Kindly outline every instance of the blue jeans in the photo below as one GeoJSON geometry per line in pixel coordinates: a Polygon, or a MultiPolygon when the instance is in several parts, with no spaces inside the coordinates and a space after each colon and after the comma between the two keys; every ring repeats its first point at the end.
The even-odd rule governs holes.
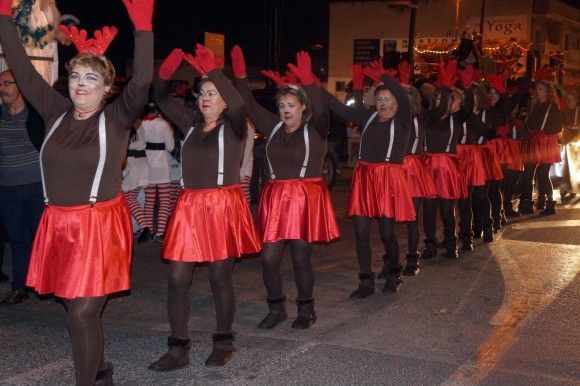
{"type": "Polygon", "coordinates": [[[25,283],[33,241],[40,218],[44,208],[42,186],[41,181],[37,183],[14,186],[0,186],[0,216],[4,221],[8,234],[10,242],[12,255],[12,270],[13,274],[12,287],[12,291],[21,291],[25,289],[25,283]]]}

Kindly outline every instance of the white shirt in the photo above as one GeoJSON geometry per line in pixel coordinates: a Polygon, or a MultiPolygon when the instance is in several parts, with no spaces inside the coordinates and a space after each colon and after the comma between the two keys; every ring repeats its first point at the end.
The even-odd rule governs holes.
{"type": "Polygon", "coordinates": [[[153,143],[165,143],[165,150],[146,150],[147,160],[149,167],[149,185],[156,184],[170,183],[171,159],[170,153],[174,147],[174,141],[172,129],[169,123],[160,116],[151,120],[143,120],[140,127],[143,127],[145,142],[153,143]]]}

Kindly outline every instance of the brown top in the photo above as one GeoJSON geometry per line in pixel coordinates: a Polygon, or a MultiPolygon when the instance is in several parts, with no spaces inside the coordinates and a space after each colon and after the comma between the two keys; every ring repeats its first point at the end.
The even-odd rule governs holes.
{"type": "MultiPolygon", "coordinates": [[[[213,82],[227,106],[229,116],[224,122],[224,167],[223,186],[239,183],[239,171],[243,156],[243,149],[246,130],[246,117],[243,99],[233,86],[230,80],[219,70],[214,70],[208,74],[209,79],[213,82]]],[[[204,189],[217,187],[219,150],[218,141],[221,123],[219,121],[215,128],[206,133],[201,128],[194,128],[183,144],[181,150],[182,174],[185,187],[191,189],[204,189]]],[[[176,126],[179,131],[185,136],[194,123],[203,120],[198,110],[186,109],[169,94],[168,84],[158,78],[155,88],[156,103],[164,113],[176,126]]]]}
{"type": "MultiPolygon", "coordinates": [[[[0,16],[0,40],[8,62],[21,91],[25,97],[44,119],[48,133],[53,124],[62,114],[66,113],[63,120],[49,139],[45,143],[41,160],[44,171],[44,176],[48,199],[51,205],[68,206],[84,205],[88,203],[91,189],[99,157],[99,147],[98,124],[100,111],[85,120],[78,120],[73,117],[74,109],[71,101],[65,98],[43,80],[31,64],[21,44],[18,34],[9,17],[0,16]]],[[[141,112],[146,102],[153,71],[153,33],[145,31],[135,32],[135,69],[131,80],[118,98],[104,108],[106,123],[106,158],[102,178],[98,192],[98,202],[106,201],[115,197],[121,192],[122,166],[126,153],[130,127],[141,112]]]]}
{"type": "MultiPolygon", "coordinates": [[[[300,178],[300,173],[306,154],[306,145],[304,137],[304,124],[292,133],[287,133],[284,123],[268,142],[267,149],[267,155],[271,164],[276,179],[293,179],[300,178]]],[[[309,145],[309,158],[304,177],[309,178],[321,177],[323,162],[327,152],[327,138],[329,123],[328,109],[321,96],[320,88],[315,85],[303,87],[313,108],[313,117],[307,122],[309,145]]],[[[278,115],[267,110],[257,103],[249,87],[247,79],[235,78],[235,85],[245,99],[249,117],[259,131],[263,132],[268,140],[275,126],[281,121],[278,115]]]]}

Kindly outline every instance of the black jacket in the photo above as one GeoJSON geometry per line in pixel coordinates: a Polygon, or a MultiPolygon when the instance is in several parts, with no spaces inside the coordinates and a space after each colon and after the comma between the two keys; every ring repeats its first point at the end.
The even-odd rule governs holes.
{"type": "MultiPolygon", "coordinates": [[[[34,147],[39,151],[40,151],[45,134],[45,125],[43,120],[39,114],[34,109],[29,103],[25,103],[28,110],[28,114],[26,124],[27,132],[30,140],[34,147]]],[[[2,110],[0,110],[0,117],[1,119],[2,110]]]]}

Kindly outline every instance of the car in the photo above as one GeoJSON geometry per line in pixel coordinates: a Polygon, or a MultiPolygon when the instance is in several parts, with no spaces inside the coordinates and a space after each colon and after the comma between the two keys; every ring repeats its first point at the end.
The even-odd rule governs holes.
{"type": "MultiPolygon", "coordinates": [[[[328,138],[328,150],[323,162],[322,174],[321,176],[329,189],[332,189],[336,182],[337,176],[341,174],[342,165],[348,158],[346,150],[347,146],[347,137],[346,122],[336,117],[331,114],[331,119],[328,138]]],[[[255,141],[253,153],[254,159],[253,173],[250,184],[250,195],[252,203],[257,203],[262,189],[269,178],[269,173],[265,149],[266,143],[266,139],[257,127],[255,137],[255,141]]],[[[274,99],[276,90],[267,88],[265,89],[258,89],[253,91],[256,101],[265,108],[274,113],[278,114],[277,106],[274,99]]]]}

